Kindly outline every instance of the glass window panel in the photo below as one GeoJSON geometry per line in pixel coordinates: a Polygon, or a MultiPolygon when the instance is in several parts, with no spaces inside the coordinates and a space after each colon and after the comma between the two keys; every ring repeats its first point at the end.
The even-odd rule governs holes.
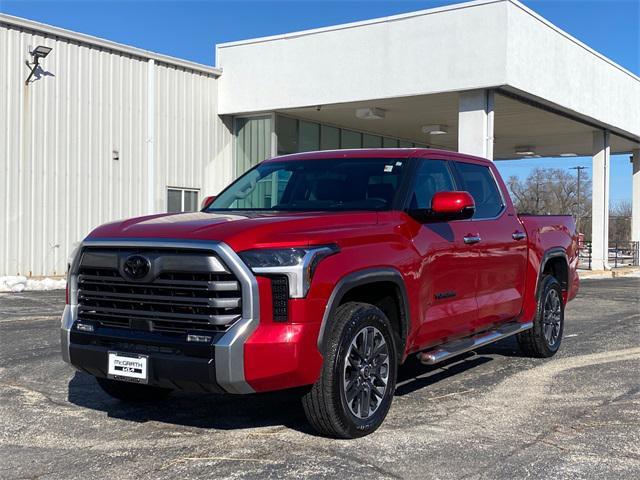
{"type": "Polygon", "coordinates": [[[328,210],[388,210],[391,206],[405,169],[404,159],[365,158],[351,159],[336,158],[319,160],[284,160],[262,164],[239,179],[233,184],[210,205],[209,210],[243,209],[256,210],[307,211],[328,210]]]}
{"type": "Polygon", "coordinates": [[[167,206],[167,211],[170,213],[182,212],[182,191],[175,189],[168,189],[167,206]]]}
{"type": "Polygon", "coordinates": [[[434,194],[441,191],[450,191],[454,190],[454,185],[449,171],[444,161],[436,160],[423,160],[420,165],[417,172],[414,188],[410,202],[410,208],[415,209],[426,209],[431,208],[431,201],[434,194]]]}
{"type": "Polygon", "coordinates": [[[285,170],[276,170],[260,178],[260,174],[255,170],[244,179],[250,184],[256,185],[247,189],[229,204],[228,208],[232,209],[236,208],[241,209],[265,209],[272,208],[280,202],[292,172],[285,170]]]}
{"type": "Polygon", "coordinates": [[[361,133],[343,129],[341,132],[341,149],[353,149],[362,148],[362,135],[361,133]]]}
{"type": "Polygon", "coordinates": [[[320,125],[312,122],[300,121],[299,125],[300,145],[299,151],[303,152],[308,151],[320,150],[320,125]]]}
{"type": "Polygon", "coordinates": [[[382,146],[382,137],[375,135],[367,134],[363,134],[363,147],[366,148],[381,148],[382,146]]]}
{"type": "Polygon", "coordinates": [[[383,147],[386,148],[397,148],[398,146],[398,141],[397,139],[385,137],[384,139],[383,137],[383,147]]]}
{"type": "Polygon", "coordinates": [[[184,190],[184,211],[189,212],[199,211],[198,202],[198,192],[194,191],[184,190]]]}
{"type": "Polygon", "coordinates": [[[414,145],[412,143],[404,140],[399,140],[399,147],[402,148],[410,148],[414,145]]]}
{"type": "Polygon", "coordinates": [[[340,148],[340,130],[339,128],[323,125],[321,127],[321,150],[336,150],[340,148]]]}
{"type": "Polygon", "coordinates": [[[278,140],[278,154],[281,155],[299,152],[298,137],[298,120],[287,117],[279,116],[278,115],[276,125],[276,132],[278,140]]]}
{"type": "Polygon", "coordinates": [[[503,204],[502,197],[499,191],[494,178],[488,167],[475,164],[460,162],[455,162],[463,182],[463,190],[467,191],[473,196],[476,206],[476,210],[473,218],[489,218],[497,216],[503,210],[503,204]]]}

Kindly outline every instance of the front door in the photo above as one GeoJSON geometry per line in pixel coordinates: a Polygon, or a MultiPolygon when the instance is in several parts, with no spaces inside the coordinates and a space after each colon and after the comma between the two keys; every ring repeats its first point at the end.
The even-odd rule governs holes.
{"type": "Polygon", "coordinates": [[[527,243],[523,228],[519,221],[511,204],[505,199],[507,194],[502,185],[498,185],[496,178],[490,167],[478,163],[454,162],[462,188],[473,196],[476,206],[476,211],[471,221],[467,223],[466,237],[476,256],[474,263],[476,270],[476,295],[478,307],[478,314],[475,330],[482,330],[517,317],[522,307],[524,288],[527,248],[527,243]]]}
{"type": "MultiPolygon", "coordinates": [[[[416,344],[424,348],[450,338],[461,336],[471,332],[477,320],[477,307],[475,293],[476,277],[478,270],[475,246],[464,243],[464,236],[468,233],[470,221],[439,222],[423,224],[411,218],[410,225],[413,235],[413,243],[421,259],[419,268],[421,309],[421,325],[415,340],[416,344]]],[[[409,209],[430,208],[433,195],[437,192],[456,190],[451,170],[444,160],[420,160],[413,190],[410,199],[409,209]]]]}

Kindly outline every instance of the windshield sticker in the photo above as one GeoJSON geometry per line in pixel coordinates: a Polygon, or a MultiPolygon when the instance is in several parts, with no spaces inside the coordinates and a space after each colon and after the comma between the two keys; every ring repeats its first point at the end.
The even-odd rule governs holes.
{"type": "Polygon", "coordinates": [[[384,172],[387,173],[392,172],[393,170],[393,165],[385,165],[384,168],[384,172]]]}
{"type": "Polygon", "coordinates": [[[395,164],[395,166],[402,166],[402,162],[401,161],[397,161],[395,164]]]}

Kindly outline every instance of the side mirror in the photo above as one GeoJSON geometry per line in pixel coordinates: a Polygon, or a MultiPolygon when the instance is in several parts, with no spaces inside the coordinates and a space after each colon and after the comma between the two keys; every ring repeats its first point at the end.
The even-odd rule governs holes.
{"type": "Polygon", "coordinates": [[[201,210],[208,208],[213,202],[217,197],[218,196],[208,196],[204,198],[201,204],[201,210]]]}
{"type": "Polygon", "coordinates": [[[473,198],[467,191],[444,191],[435,193],[431,200],[431,209],[420,209],[410,211],[410,214],[419,221],[423,222],[444,221],[462,220],[471,218],[475,212],[475,203],[473,198]]]}

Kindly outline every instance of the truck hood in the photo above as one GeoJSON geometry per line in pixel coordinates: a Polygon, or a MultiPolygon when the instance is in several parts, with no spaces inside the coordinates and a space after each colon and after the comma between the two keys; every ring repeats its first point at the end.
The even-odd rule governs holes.
{"type": "Polygon", "coordinates": [[[368,227],[375,226],[378,222],[378,214],[374,212],[247,212],[227,214],[203,212],[194,213],[164,214],[140,217],[109,223],[96,228],[87,238],[92,240],[107,239],[169,239],[211,241],[223,241],[237,251],[256,248],[282,247],[334,243],[367,234],[368,227]]]}

